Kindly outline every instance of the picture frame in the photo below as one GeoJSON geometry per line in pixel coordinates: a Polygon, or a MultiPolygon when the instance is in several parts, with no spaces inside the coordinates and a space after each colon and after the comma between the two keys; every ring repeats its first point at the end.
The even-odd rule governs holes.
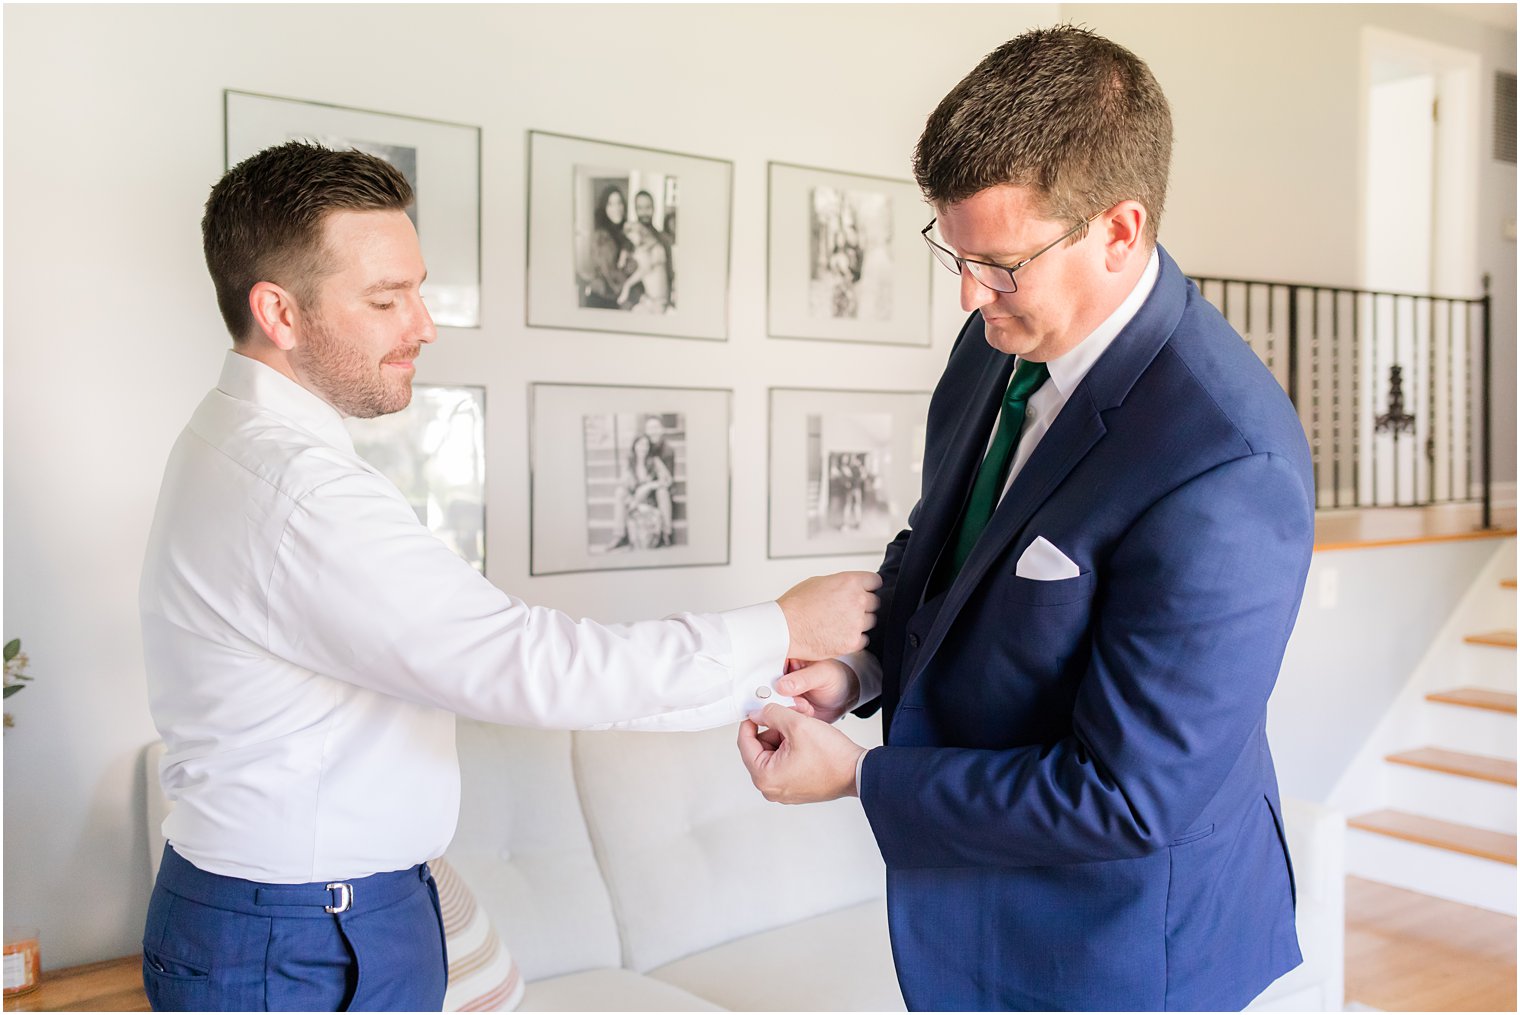
{"type": "Polygon", "coordinates": [[[486,389],[477,385],[414,384],[411,403],[404,410],[370,419],[345,419],[357,453],[398,488],[426,527],[460,557],[484,575],[486,567],[486,458],[485,439],[486,389]]]}
{"type": "Polygon", "coordinates": [[[920,496],[929,392],[840,390],[772,387],[769,391],[769,438],[768,555],[770,559],[861,554],[879,555],[907,522],[909,513],[920,496]]]}
{"type": "Polygon", "coordinates": [[[312,101],[227,89],[224,93],[225,130],[224,151],[227,169],[265,148],[300,139],[335,148],[353,147],[385,158],[404,172],[417,197],[408,212],[416,225],[428,276],[421,290],[436,325],[473,329],[481,326],[481,127],[312,101]]]}
{"type": "Polygon", "coordinates": [[[729,564],[730,553],[732,389],[536,383],[530,385],[530,575],[729,564]]]}
{"type": "Polygon", "coordinates": [[[911,181],[774,162],[768,162],[767,294],[767,326],[769,337],[927,347],[931,344],[931,255],[917,233],[931,217],[916,186],[911,181]]]}
{"type": "Polygon", "coordinates": [[[593,140],[541,131],[528,131],[526,322],[527,326],[689,339],[727,341],[733,163],[727,160],[593,140]]]}

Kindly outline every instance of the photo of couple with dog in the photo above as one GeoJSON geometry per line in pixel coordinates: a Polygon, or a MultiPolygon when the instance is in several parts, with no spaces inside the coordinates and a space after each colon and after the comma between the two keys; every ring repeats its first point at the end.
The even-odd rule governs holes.
{"type": "Polygon", "coordinates": [[[677,181],[674,176],[626,171],[618,175],[576,167],[577,284],[580,306],[662,315],[675,310],[675,277],[673,255],[675,240],[675,198],[677,181]]]}

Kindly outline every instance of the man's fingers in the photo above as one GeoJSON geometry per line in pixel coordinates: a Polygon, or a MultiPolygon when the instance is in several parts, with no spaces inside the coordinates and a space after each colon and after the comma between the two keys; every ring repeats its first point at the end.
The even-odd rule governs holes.
{"type": "Polygon", "coordinates": [[[801,718],[797,713],[791,709],[775,703],[771,703],[766,705],[760,714],[759,720],[761,724],[779,733],[783,737],[800,722],[801,718]]]}
{"type": "Polygon", "coordinates": [[[816,717],[816,710],[812,704],[807,698],[800,696],[794,696],[792,709],[800,714],[811,717],[816,717]]]}
{"type": "Polygon", "coordinates": [[[865,575],[863,586],[867,591],[874,592],[883,585],[883,581],[879,573],[875,572],[856,572],[865,575]]]}
{"type": "Polygon", "coordinates": [[[780,732],[773,729],[766,729],[760,731],[757,736],[760,741],[769,749],[773,751],[781,746],[784,740],[783,736],[780,732]]]}
{"type": "Polygon", "coordinates": [[[753,777],[756,773],[762,758],[771,748],[762,743],[756,723],[747,719],[740,723],[738,738],[738,745],[742,760],[753,777]]]}
{"type": "Polygon", "coordinates": [[[794,697],[816,689],[826,683],[828,679],[825,667],[809,664],[792,671],[776,682],[776,689],[782,693],[794,697]]]}

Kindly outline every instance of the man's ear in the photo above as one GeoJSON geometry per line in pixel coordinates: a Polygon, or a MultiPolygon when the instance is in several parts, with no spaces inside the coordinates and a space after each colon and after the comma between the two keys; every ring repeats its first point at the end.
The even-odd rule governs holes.
{"type": "Polygon", "coordinates": [[[249,306],[256,326],[274,346],[287,353],[296,346],[296,324],[299,319],[299,309],[292,295],[280,286],[272,282],[262,281],[255,284],[249,291],[249,306]]]}
{"type": "Polygon", "coordinates": [[[1125,200],[1114,206],[1095,224],[1105,231],[1103,237],[1106,267],[1111,272],[1122,271],[1132,258],[1146,253],[1144,240],[1145,228],[1148,218],[1147,210],[1139,201],[1125,200]]]}

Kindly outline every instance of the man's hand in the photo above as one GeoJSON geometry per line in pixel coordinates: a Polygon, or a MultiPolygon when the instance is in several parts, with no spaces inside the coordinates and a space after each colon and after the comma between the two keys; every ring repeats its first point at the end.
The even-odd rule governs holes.
{"type": "Polygon", "coordinates": [[[862,650],[866,645],[865,632],[874,627],[879,600],[874,591],[882,585],[880,576],[872,572],[855,571],[809,578],[789,590],[778,599],[788,626],[790,637],[789,658],[811,661],[825,659],[862,650]]]}
{"type": "Polygon", "coordinates": [[[837,659],[827,659],[793,668],[775,684],[777,692],[794,697],[794,708],[803,715],[814,717],[829,723],[835,722],[856,703],[860,692],[859,678],[850,666],[837,659]]]}
{"type": "Polygon", "coordinates": [[[820,802],[856,794],[855,776],[857,763],[865,750],[833,726],[773,703],[766,706],[759,719],[769,728],[761,732],[754,720],[746,719],[740,726],[738,744],[741,755],[755,785],[769,801],[791,804],[820,802]]]}

